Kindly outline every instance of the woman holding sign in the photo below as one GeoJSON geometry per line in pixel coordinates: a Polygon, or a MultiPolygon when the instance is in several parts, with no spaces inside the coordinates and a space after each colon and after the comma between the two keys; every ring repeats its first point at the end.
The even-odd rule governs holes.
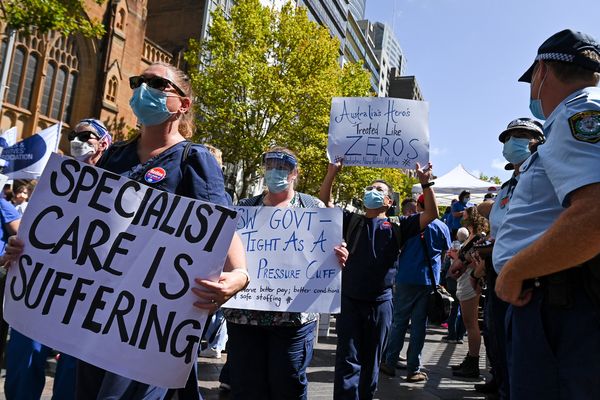
{"type": "MultiPolygon", "coordinates": [[[[306,369],[312,358],[315,330],[318,314],[312,313],[277,312],[233,309],[225,309],[225,315],[228,322],[229,345],[228,364],[232,398],[245,400],[292,399],[307,399],[307,382],[306,369]]],[[[239,206],[304,207],[324,207],[323,203],[315,197],[294,191],[294,186],[298,178],[298,164],[296,156],[288,149],[281,147],[275,147],[263,154],[264,178],[268,191],[258,196],[241,200],[239,206]]],[[[340,245],[336,250],[340,264],[344,263],[348,252],[340,245]]]]}
{"type": "MultiPolygon", "coordinates": [[[[157,63],[148,67],[141,75],[130,77],[130,85],[133,90],[130,105],[141,126],[140,133],[128,141],[113,144],[103,155],[97,166],[162,191],[217,204],[229,205],[230,201],[225,192],[222,172],[215,159],[204,146],[193,144],[188,140],[193,134],[192,95],[189,78],[180,70],[168,64],[157,63]]],[[[168,389],[137,382],[83,362],[79,362],[77,370],[76,396],[80,399],[109,399],[132,400],[144,399],[161,400],[166,396],[168,389]]],[[[246,271],[244,249],[238,236],[234,235],[221,276],[217,282],[196,278],[195,282],[199,287],[191,288],[198,298],[194,305],[198,308],[211,313],[249,283],[249,276],[246,271]]],[[[189,399],[200,398],[194,372],[188,381],[193,390],[178,397],[189,399]]],[[[13,240],[9,252],[13,261],[21,250],[18,241],[13,240]]]]}

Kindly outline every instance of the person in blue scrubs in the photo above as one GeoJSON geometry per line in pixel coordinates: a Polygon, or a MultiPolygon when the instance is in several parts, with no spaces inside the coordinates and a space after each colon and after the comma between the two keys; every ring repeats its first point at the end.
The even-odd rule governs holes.
{"type": "Polygon", "coordinates": [[[535,61],[519,80],[530,83],[530,109],[535,117],[544,120],[545,143],[521,165],[521,176],[512,196],[510,207],[498,231],[493,252],[493,266],[499,273],[496,283],[496,291],[499,298],[511,304],[507,312],[507,339],[511,399],[597,399],[600,392],[600,252],[600,90],[600,45],[597,39],[580,32],[564,30],[553,35],[539,47],[535,61]]]}
{"type": "Polygon", "coordinates": [[[462,223],[463,212],[466,208],[474,206],[474,204],[470,202],[470,192],[464,189],[459,196],[458,201],[451,203],[451,213],[452,217],[451,222],[451,239],[456,241],[456,233],[462,226],[461,221],[462,223]]]}
{"type": "MultiPolygon", "coordinates": [[[[439,216],[431,181],[431,164],[423,171],[417,163],[416,172],[423,189],[424,195],[425,212],[407,217],[400,217],[399,226],[391,226],[396,223],[385,217],[393,202],[391,185],[382,180],[375,181],[364,190],[363,201],[366,214],[360,215],[345,210],[343,216],[343,229],[350,254],[342,275],[341,311],[336,320],[336,330],[338,334],[334,383],[334,399],[372,399],[377,387],[379,368],[392,320],[392,288],[395,278],[396,270],[395,265],[400,247],[411,237],[417,235],[439,216]]],[[[341,162],[328,165],[328,170],[320,189],[320,199],[329,207],[334,207],[331,191],[335,177],[341,168],[341,162]]]]}

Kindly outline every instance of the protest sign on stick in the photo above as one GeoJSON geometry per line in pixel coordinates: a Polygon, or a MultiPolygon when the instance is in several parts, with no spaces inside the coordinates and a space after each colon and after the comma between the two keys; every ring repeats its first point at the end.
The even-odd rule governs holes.
{"type": "Polygon", "coordinates": [[[404,99],[371,97],[369,98],[333,98],[331,107],[327,154],[330,163],[343,159],[344,164],[350,166],[357,166],[380,167],[413,169],[418,161],[422,165],[426,165],[429,160],[429,142],[428,109],[428,102],[404,99]]]}
{"type": "Polygon", "coordinates": [[[234,296],[225,306],[231,308],[274,311],[340,313],[341,269],[333,249],[342,242],[342,211],[338,208],[289,208],[267,207],[236,207],[240,216],[238,223],[238,232],[246,249],[247,265],[251,278],[249,286],[234,296]]]}
{"type": "Polygon", "coordinates": [[[18,235],[25,243],[24,253],[9,270],[6,283],[5,318],[14,329],[46,345],[102,368],[138,381],[165,387],[183,387],[193,364],[197,359],[197,350],[207,314],[192,305],[198,299],[190,290],[196,277],[216,280],[220,274],[239,217],[233,209],[166,193],[104,170],[53,154],[37,186],[21,223],[18,235]]]}

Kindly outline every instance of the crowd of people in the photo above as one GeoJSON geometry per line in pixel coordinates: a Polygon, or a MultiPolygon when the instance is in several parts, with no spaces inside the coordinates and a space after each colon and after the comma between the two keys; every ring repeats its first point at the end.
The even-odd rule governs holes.
{"type": "MultiPolygon", "coordinates": [[[[431,289],[443,284],[455,299],[447,321],[448,333],[443,340],[449,344],[462,344],[466,332],[469,349],[462,363],[451,366],[454,377],[479,378],[481,340],[479,313],[483,291],[484,341],[493,379],[475,389],[502,399],[594,399],[600,391],[600,358],[600,204],[600,72],[600,43],[583,33],[565,30],[553,35],[539,47],[535,61],[519,80],[530,84],[532,118],[515,118],[498,137],[512,176],[496,194],[475,205],[468,190],[461,192],[440,218],[433,184],[432,164],[415,167],[423,195],[401,201],[402,216],[391,217],[393,185],[383,180],[374,180],[361,193],[363,212],[343,211],[343,239],[333,250],[342,270],[341,311],[336,317],[337,344],[335,358],[334,399],[373,399],[381,372],[394,377],[399,369],[406,369],[406,381],[419,383],[429,378],[420,361],[426,335],[431,289]],[[400,356],[410,325],[410,337],[405,364],[400,356]]],[[[129,80],[133,94],[129,103],[142,128],[131,140],[115,143],[102,121],[91,118],[80,121],[69,136],[71,157],[166,192],[223,205],[233,204],[226,191],[217,149],[189,141],[194,131],[193,95],[188,77],[172,65],[157,62],[129,80]],[[146,179],[149,171],[159,168],[167,173],[158,181],[146,179]]],[[[218,282],[195,279],[195,306],[213,316],[205,334],[209,343],[203,355],[219,356],[227,339],[227,360],[220,377],[232,399],[307,399],[307,369],[312,359],[318,314],[305,312],[269,312],[219,307],[250,283],[242,241],[236,233],[233,238],[218,282]]],[[[171,389],[135,381],[61,353],[54,381],[54,399],[201,399],[195,362],[185,388],[171,389]]],[[[317,197],[295,190],[300,171],[298,159],[292,150],[276,145],[262,153],[265,193],[236,202],[242,206],[293,207],[307,208],[334,207],[332,188],[342,170],[343,159],[329,165],[317,197]]],[[[6,399],[39,399],[45,383],[45,362],[52,349],[12,329],[6,349],[6,399]]],[[[33,186],[24,183],[0,200],[2,262],[9,267],[25,249],[22,241],[15,236],[33,186]]],[[[0,352],[4,350],[7,326],[0,326],[0,352]]]]}

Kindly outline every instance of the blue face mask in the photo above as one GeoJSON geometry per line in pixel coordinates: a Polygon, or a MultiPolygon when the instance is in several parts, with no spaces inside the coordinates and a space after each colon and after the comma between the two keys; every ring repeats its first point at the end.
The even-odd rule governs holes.
{"type": "Polygon", "coordinates": [[[138,88],[134,89],[133,95],[130,101],[130,105],[139,122],[143,125],[148,126],[158,125],[164,122],[175,113],[169,111],[166,104],[167,98],[167,94],[157,89],[151,88],[146,85],[146,83],[142,83],[138,88]]]}
{"type": "Polygon", "coordinates": [[[373,189],[364,193],[363,202],[364,206],[368,209],[377,209],[383,207],[384,205],[385,194],[377,190],[373,189]]]}
{"type": "Polygon", "coordinates": [[[289,183],[288,179],[289,171],[286,169],[270,169],[265,171],[264,179],[270,193],[279,193],[284,191],[289,187],[289,183]]]}
{"type": "Polygon", "coordinates": [[[530,101],[529,108],[533,116],[538,119],[542,120],[546,120],[546,116],[544,114],[541,100],[540,95],[543,84],[545,80],[545,76],[544,76],[538,90],[537,99],[530,98],[530,101]]]}
{"type": "Polygon", "coordinates": [[[525,138],[520,138],[510,137],[504,144],[503,155],[507,161],[513,164],[518,164],[526,160],[531,154],[529,147],[529,139],[525,138]]]}

